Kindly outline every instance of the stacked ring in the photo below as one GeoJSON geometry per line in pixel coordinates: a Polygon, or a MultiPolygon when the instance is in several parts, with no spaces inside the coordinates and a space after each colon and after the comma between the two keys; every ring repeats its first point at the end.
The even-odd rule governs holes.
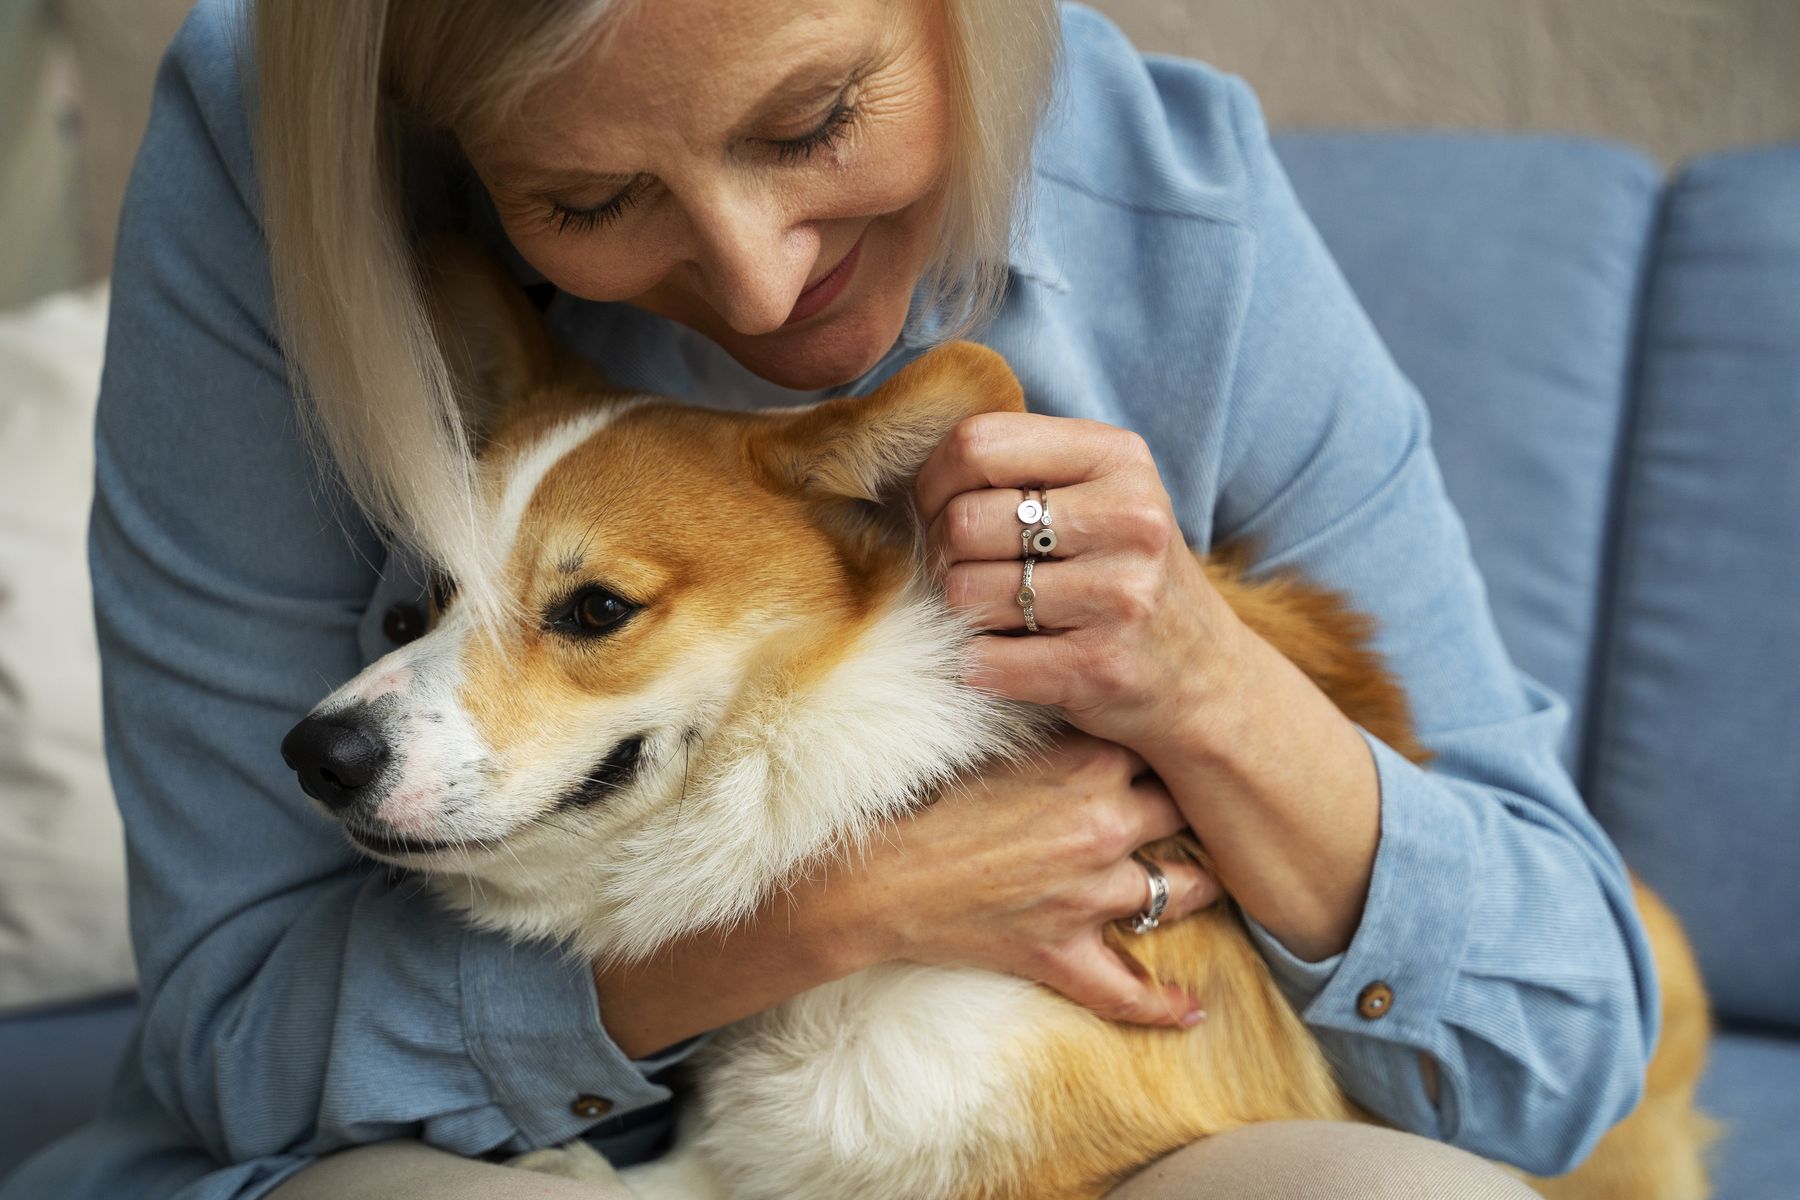
{"type": "Polygon", "coordinates": [[[1023,569],[1021,586],[1015,598],[1023,613],[1027,631],[1034,633],[1040,632],[1034,609],[1036,594],[1033,584],[1033,575],[1037,558],[1054,550],[1057,536],[1050,527],[1051,519],[1047,489],[1037,488],[1038,496],[1034,497],[1031,488],[1023,488],[1024,497],[1015,512],[1026,528],[1021,532],[1023,569]]]}

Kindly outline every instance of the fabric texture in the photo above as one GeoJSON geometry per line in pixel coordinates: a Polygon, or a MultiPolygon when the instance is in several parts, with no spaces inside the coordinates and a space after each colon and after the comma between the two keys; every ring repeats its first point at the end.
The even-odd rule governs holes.
{"type": "MultiPolygon", "coordinates": [[[[1118,1200],[1191,1200],[1204,1195],[1236,1200],[1424,1200],[1528,1200],[1537,1193],[1489,1164],[1439,1143],[1377,1127],[1319,1122],[1280,1122],[1222,1134],[1169,1156],[1108,1194],[1118,1200]]],[[[338,1153],[299,1173],[273,1192],[270,1200],[506,1200],[528,1196],[554,1200],[626,1200],[629,1193],[618,1187],[510,1174],[508,1168],[460,1159],[412,1142],[394,1142],[338,1153]]]]}
{"type": "Polygon", "coordinates": [[[1645,319],[1641,388],[1621,520],[1616,589],[1604,678],[1604,724],[1597,732],[1589,800],[1634,865],[1686,920],[1719,1013],[1729,1018],[1800,1029],[1800,941],[1792,930],[1800,905],[1800,875],[1791,862],[1800,836],[1800,678],[1793,649],[1800,644],[1800,290],[1800,146],[1705,160],[1689,168],[1670,189],[1645,319]]]}
{"type": "Polygon", "coordinates": [[[1205,1196],[1237,1200],[1389,1200],[1528,1200],[1538,1194],[1513,1176],[1484,1161],[1447,1146],[1393,1130],[1336,1122],[1294,1121],[1251,1126],[1217,1135],[1165,1157],[1109,1193],[1111,1200],[1196,1200],[1205,1196]]]}
{"type": "Polygon", "coordinates": [[[122,835],[101,747],[99,680],[83,540],[92,475],[92,428],[107,298],[104,287],[54,297],[0,316],[0,520],[0,1015],[129,990],[135,977],[126,925],[122,835]]]}
{"type": "Polygon", "coordinates": [[[1638,302],[1660,196],[1660,175],[1649,159],[1620,147],[1560,139],[1516,138],[1502,141],[1394,134],[1354,139],[1288,135],[1276,141],[1297,193],[1401,367],[1425,397],[1431,410],[1433,443],[1452,499],[1464,516],[1500,630],[1520,666],[1569,701],[1573,716],[1563,744],[1565,762],[1579,770],[1622,427],[1632,383],[1638,302]],[[1395,180],[1406,180],[1405,202],[1396,199],[1395,180]]]}
{"type": "MultiPolygon", "coordinates": [[[[205,0],[167,62],[123,221],[101,409],[91,547],[114,780],[131,839],[133,912],[145,997],[139,1037],[102,1121],[29,1162],[0,1195],[258,1197],[314,1156],[370,1140],[409,1136],[464,1155],[529,1148],[591,1131],[569,1101],[592,1090],[625,1121],[667,1098],[656,1063],[630,1063],[606,1040],[587,971],[549,947],[513,946],[463,930],[421,892],[359,862],[301,796],[274,748],[315,699],[373,657],[382,604],[418,591],[414,569],[382,560],[371,532],[311,473],[282,377],[227,4],[205,0]]],[[[1260,570],[1297,569],[1339,589],[1381,622],[1380,645],[1406,683],[1436,766],[1422,771],[1377,746],[1383,837],[1363,925],[1341,959],[1288,972],[1292,994],[1360,1103],[1406,1128],[1548,1174],[1573,1162],[1636,1099],[1657,1020],[1653,976],[1620,859],[1584,809],[1557,755],[1568,707],[1512,665],[1432,454],[1425,406],[1385,350],[1295,199],[1246,88],[1197,64],[1144,60],[1103,20],[1069,9],[1067,91],[1043,137],[1032,214],[1003,312],[983,338],[1014,362],[1035,410],[1126,425],[1146,436],[1192,543],[1242,537],[1260,547],[1260,570]],[[1377,1022],[1356,1015],[1356,992],[1378,978],[1395,986],[1391,1013],[1377,1022]],[[1428,1101],[1417,1066],[1421,1051],[1439,1062],[1442,1102],[1428,1101]]],[[[556,296],[552,325],[621,385],[686,396],[678,331],[643,314],[556,296]]],[[[925,313],[855,392],[887,378],[931,339],[932,313],[925,313]]]]}

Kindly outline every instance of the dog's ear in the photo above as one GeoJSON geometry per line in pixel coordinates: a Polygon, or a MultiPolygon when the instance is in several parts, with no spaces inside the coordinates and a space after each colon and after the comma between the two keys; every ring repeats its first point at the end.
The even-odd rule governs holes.
{"type": "Polygon", "coordinates": [[[956,342],[929,351],[867,397],[831,400],[789,418],[754,443],[753,452],[775,477],[806,492],[877,503],[889,501],[909,489],[927,458],[950,430],[964,419],[987,412],[1025,411],[1022,387],[999,353],[974,343],[956,342]]]}
{"type": "Polygon", "coordinates": [[[422,285],[438,342],[452,376],[467,424],[485,434],[505,423],[508,411],[530,395],[569,384],[589,391],[605,389],[597,372],[551,338],[538,311],[493,255],[465,239],[440,235],[427,239],[421,249],[422,285]]]}

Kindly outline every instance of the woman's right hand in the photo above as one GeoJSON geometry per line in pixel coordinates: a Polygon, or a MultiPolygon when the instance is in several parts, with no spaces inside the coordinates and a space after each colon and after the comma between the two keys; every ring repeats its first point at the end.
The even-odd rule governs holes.
{"type": "MultiPolygon", "coordinates": [[[[1024,762],[997,766],[947,789],[930,807],[891,826],[861,854],[831,865],[817,895],[793,898],[845,914],[837,936],[860,947],[865,962],[895,959],[975,966],[1035,980],[1112,1020],[1158,1026],[1191,1024],[1203,1016],[1202,999],[1152,984],[1102,941],[1103,926],[1142,912],[1148,897],[1145,868],[1130,856],[1140,847],[1184,830],[1186,822],[1163,786],[1128,748],[1069,731],[1049,751],[1024,762]]],[[[1176,920],[1215,903],[1222,891],[1210,875],[1189,862],[1161,863],[1171,891],[1163,919],[1176,920]]]]}
{"type": "MultiPolygon", "coordinates": [[[[1071,732],[1048,751],[1022,763],[995,767],[946,790],[931,806],[886,828],[861,852],[834,859],[784,886],[752,919],[727,930],[705,930],[676,940],[645,961],[596,964],[594,974],[603,1022],[616,1043],[632,1058],[643,1058],[686,1037],[756,1014],[811,988],[888,960],[976,966],[1041,982],[1110,1019],[1166,1027],[1192,1022],[1202,1000],[1146,982],[1101,939],[1105,924],[1142,912],[1147,900],[1146,872],[1130,855],[1139,847],[1180,831],[1186,824],[1166,792],[1129,749],[1071,732]]],[[[1171,891],[1164,919],[1178,919],[1217,901],[1221,891],[1211,877],[1189,863],[1164,863],[1171,891]]]]}

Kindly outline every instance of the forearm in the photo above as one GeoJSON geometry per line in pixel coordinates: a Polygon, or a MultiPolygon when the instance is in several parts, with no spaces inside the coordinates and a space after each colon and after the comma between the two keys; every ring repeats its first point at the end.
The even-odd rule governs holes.
{"type": "Polygon", "coordinates": [[[834,899],[829,893],[801,900],[797,895],[783,893],[767,903],[754,920],[728,932],[708,930],[672,942],[651,958],[628,963],[596,963],[593,972],[604,1028],[621,1050],[633,1059],[643,1059],[681,1041],[766,1010],[802,992],[843,977],[876,961],[854,938],[840,936],[824,925],[834,899]]]}
{"type": "Polygon", "coordinates": [[[1244,910],[1302,958],[1318,961],[1344,950],[1358,926],[1379,841],[1380,791],[1375,764],[1360,732],[1298,668],[1242,623],[1219,601],[1221,632],[1214,659],[1193,674],[1195,694],[1176,698],[1186,716],[1159,744],[1136,747],[1163,780],[1214,861],[1220,881],[1244,910]]]}

